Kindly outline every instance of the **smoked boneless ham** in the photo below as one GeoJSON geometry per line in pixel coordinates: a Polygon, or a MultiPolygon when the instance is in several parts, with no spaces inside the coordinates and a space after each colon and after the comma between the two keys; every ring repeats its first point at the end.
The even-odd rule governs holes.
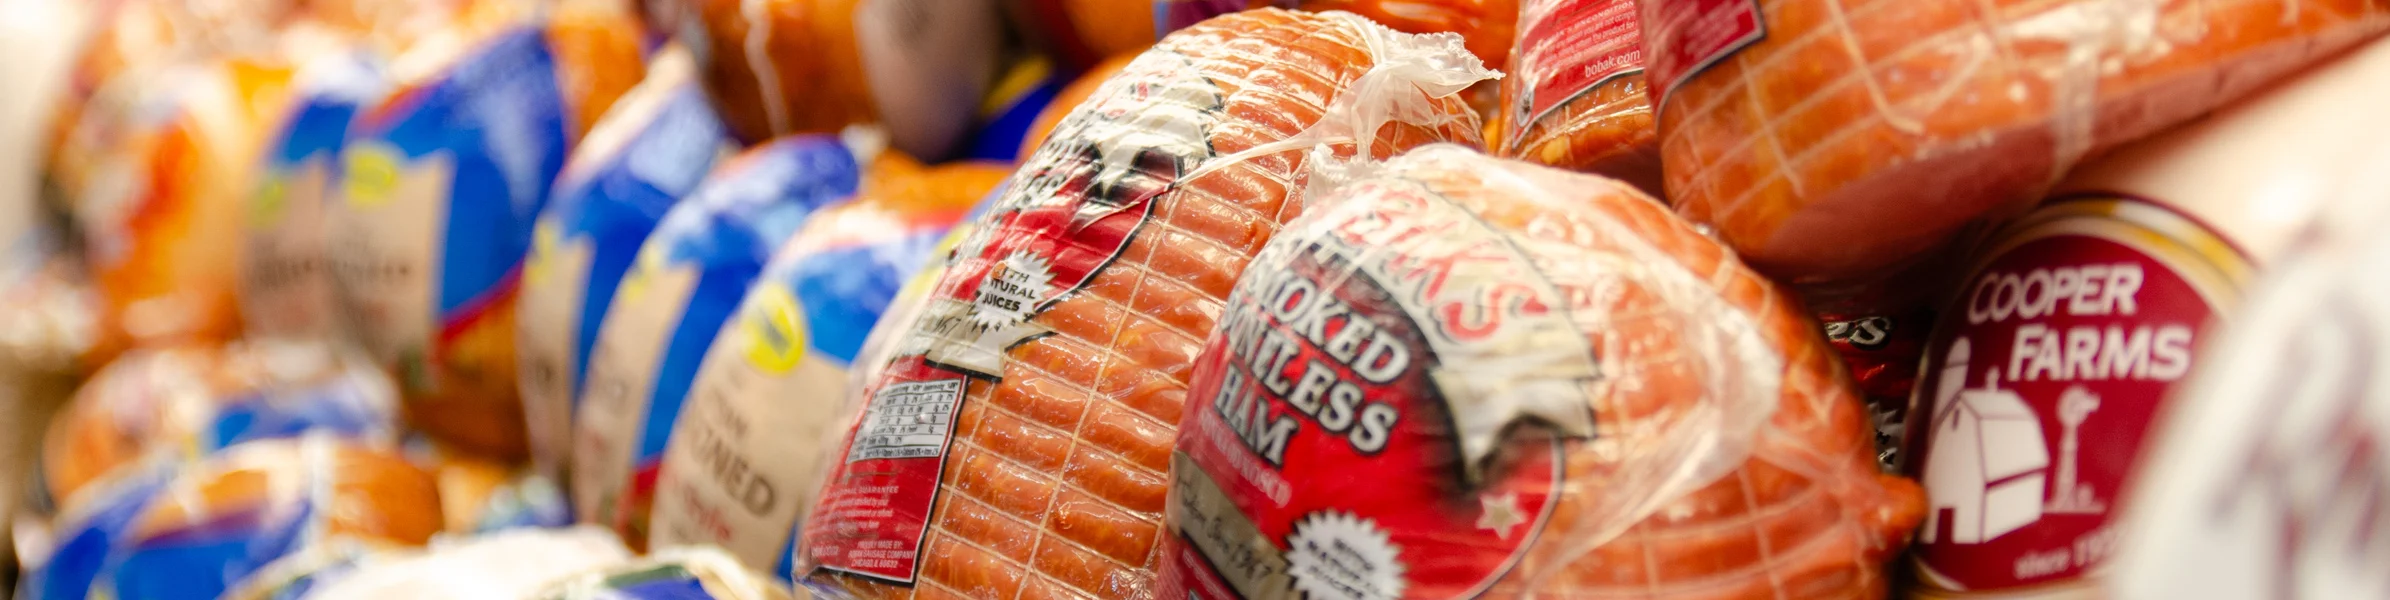
{"type": "Polygon", "coordinates": [[[1660,146],[1668,195],[1686,217],[1709,224],[1753,265],[1799,284],[1871,278],[1925,253],[1978,220],[2024,208],[2079,159],[2204,112],[2390,26],[2390,0],[2021,0],[1991,3],[1942,0],[1655,0],[1642,3],[1651,79],[1659,89],[1660,146]]]}
{"type": "Polygon", "coordinates": [[[1870,429],[1858,397],[1801,304],[1657,202],[1620,182],[1487,157],[1454,145],[1413,150],[1370,175],[1321,194],[1258,255],[1239,281],[1192,376],[1175,460],[1158,593],[1166,598],[1335,598],[1862,598],[1883,596],[1888,576],[1882,568],[1923,513],[1918,486],[1876,470],[1870,429]]]}
{"type": "Polygon", "coordinates": [[[796,570],[814,586],[872,598],[1149,598],[1169,457],[1190,366],[1237,273],[1283,222],[1301,210],[1297,194],[1324,145],[1348,154],[1355,130],[1375,158],[1436,141],[1477,142],[1480,121],[1454,94],[1488,75],[1454,38],[1402,35],[1347,13],[1319,14],[1266,9],[1217,18],[1175,33],[1126,66],[1058,126],[947,262],[947,270],[870,390],[803,529],[796,570]]]}

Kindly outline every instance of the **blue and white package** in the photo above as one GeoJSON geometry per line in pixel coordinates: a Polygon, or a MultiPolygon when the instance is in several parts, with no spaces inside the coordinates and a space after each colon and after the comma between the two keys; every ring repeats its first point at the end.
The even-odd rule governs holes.
{"type": "Polygon", "coordinates": [[[558,476],[569,459],[573,404],[581,390],[590,349],[618,285],[640,247],[675,202],[690,193],[734,142],[693,79],[694,66],[686,51],[670,45],[658,54],[647,79],[617,102],[572,153],[537,224],[524,273],[516,330],[520,386],[534,461],[545,475],[558,476]]]}
{"type": "Polygon", "coordinates": [[[646,541],[645,524],[655,473],[667,436],[705,351],[775,250],[820,209],[851,197],[860,183],[859,162],[836,137],[799,135],[759,146],[724,165],[667,216],[647,242],[617,290],[592,351],[588,379],[575,420],[572,486],[575,512],[583,521],[611,526],[636,549],[646,541]]]}
{"type": "Polygon", "coordinates": [[[750,566],[788,579],[795,527],[806,512],[822,472],[820,458],[843,438],[850,367],[864,351],[869,333],[898,300],[912,275],[952,248],[949,232],[971,212],[972,204],[1010,172],[1002,166],[960,165],[944,167],[891,182],[876,178],[856,201],[823,211],[778,254],[709,350],[668,443],[658,481],[650,540],[653,546],[711,545],[723,547],[750,566]]]}
{"type": "Polygon", "coordinates": [[[296,74],[293,106],[259,163],[257,186],[249,198],[245,226],[246,249],[241,258],[240,305],[248,330],[261,335],[323,336],[337,332],[331,276],[325,258],[324,210],[338,183],[339,160],[352,119],[383,92],[384,81],[378,64],[363,52],[341,52],[309,60],[296,74]]]}

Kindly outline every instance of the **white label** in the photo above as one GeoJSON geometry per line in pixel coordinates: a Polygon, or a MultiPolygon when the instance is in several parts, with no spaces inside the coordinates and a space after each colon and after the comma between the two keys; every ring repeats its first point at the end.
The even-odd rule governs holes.
{"type": "Polygon", "coordinates": [[[518,305],[516,346],[519,358],[519,385],[534,456],[544,471],[553,476],[569,459],[575,365],[580,359],[574,351],[584,316],[581,312],[594,250],[591,240],[583,236],[563,241],[558,223],[542,220],[535,229],[533,247],[527,259],[518,305]]]}
{"type": "Polygon", "coordinates": [[[249,329],[262,334],[308,336],[330,333],[333,305],[332,285],[325,261],[325,202],[329,180],[327,158],[307,158],[288,172],[267,173],[251,200],[246,254],[243,261],[241,303],[249,329]]]}
{"type": "Polygon", "coordinates": [[[620,286],[596,339],[576,421],[573,487],[576,511],[584,521],[615,522],[630,484],[649,412],[655,377],[671,335],[677,327],[700,274],[689,265],[661,265],[660,245],[649,245],[620,286]]]}
{"type": "Polygon", "coordinates": [[[349,149],[346,155],[341,201],[327,210],[328,252],[332,261],[340,308],[360,344],[380,360],[399,362],[397,374],[406,390],[431,390],[429,352],[436,333],[435,270],[441,263],[439,242],[454,170],[453,157],[443,152],[407,163],[394,147],[367,141],[349,149]]]}
{"type": "Polygon", "coordinates": [[[715,543],[755,568],[773,567],[798,521],[813,506],[815,487],[845,426],[847,375],[837,361],[808,352],[802,311],[785,287],[766,282],[749,295],[737,318],[710,348],[666,451],[655,500],[651,547],[715,543]]]}

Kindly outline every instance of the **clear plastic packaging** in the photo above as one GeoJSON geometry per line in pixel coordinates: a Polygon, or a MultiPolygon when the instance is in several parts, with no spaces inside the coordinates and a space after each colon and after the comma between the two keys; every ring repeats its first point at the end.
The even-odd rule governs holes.
{"type": "Polygon", "coordinates": [[[826,453],[834,452],[848,406],[849,365],[855,364],[873,324],[880,321],[904,280],[930,260],[940,240],[988,190],[1010,173],[1008,165],[963,163],[932,168],[877,169],[854,200],[821,210],[783,246],[712,342],[677,420],[665,419],[672,431],[654,488],[654,527],[649,533],[651,546],[720,545],[752,567],[787,579],[795,526],[810,506],[826,453]]]}
{"type": "Polygon", "coordinates": [[[1501,117],[1504,130],[1495,147],[1502,156],[1625,180],[1650,194],[1661,194],[1657,131],[1648,92],[1636,4],[1631,0],[1523,0],[1516,27],[1519,33],[1502,86],[1501,117]]]}
{"type": "Polygon", "coordinates": [[[559,11],[539,22],[496,25],[462,23],[432,35],[389,65],[393,89],[356,120],[342,154],[340,190],[325,212],[337,307],[364,347],[398,376],[410,422],[435,437],[479,453],[515,459],[529,455],[517,377],[515,313],[521,269],[533,237],[533,223],[570,148],[590,126],[642,73],[635,23],[618,14],[559,11]]]}
{"type": "Polygon", "coordinates": [[[1521,15],[1521,0],[1301,0],[1298,4],[1301,10],[1320,12],[1341,10],[1358,14],[1395,30],[1418,34],[1449,32],[1461,35],[1468,49],[1486,66],[1507,71],[1516,35],[1515,28],[1521,15]]]}
{"type": "MultiPolygon", "coordinates": [[[[725,163],[664,217],[623,279],[592,347],[588,378],[575,416],[572,494],[580,519],[613,527],[635,549],[644,549],[658,471],[673,425],[689,395],[704,355],[774,253],[820,211],[851,199],[863,178],[856,156],[835,137],[814,135],[790,137],[757,147],[725,163]]],[[[874,170],[918,168],[911,160],[891,153],[882,156],[874,170]]]]}
{"type": "Polygon", "coordinates": [[[534,460],[547,475],[560,477],[569,460],[572,419],[598,329],[641,245],[678,200],[690,193],[734,143],[694,81],[694,66],[686,51],[673,45],[657,53],[645,80],[615,104],[573,151],[558,177],[554,194],[536,224],[525,264],[517,328],[520,386],[534,460]]]}
{"type": "Polygon", "coordinates": [[[1380,158],[1435,141],[1478,142],[1479,119],[1455,94],[1489,75],[1453,36],[1403,35],[1348,13],[1321,14],[1262,9],[1216,18],[1172,34],[1130,63],[1062,121],[965,239],[879,377],[871,383],[801,534],[795,571],[807,585],[833,596],[897,597],[1085,595],[1112,599],[1150,594],[1172,432],[1184,397],[1187,370],[1237,271],[1282,222],[1302,210],[1299,188],[1312,164],[1352,156],[1380,158]]]}
{"type": "Polygon", "coordinates": [[[1239,282],[1191,377],[1174,459],[1160,591],[1161,597],[1412,597],[1523,596],[1672,598],[1880,597],[1891,576],[1882,569],[1922,514],[1923,496],[1914,484],[1878,472],[1862,403],[1799,303],[1654,200],[1617,181],[1498,159],[1442,144],[1354,170],[1350,182],[1314,182],[1327,188],[1256,257],[1239,282]]]}
{"type": "Polygon", "coordinates": [[[1926,257],[1967,228],[2021,212],[2080,160],[2209,111],[2300,67],[2390,28],[2390,5],[2376,0],[2329,1],[2045,0],[1984,4],[1946,0],[1652,0],[1641,6],[1670,199],[1687,218],[1710,225],[1754,266],[1797,285],[1870,279],[1926,257]]]}

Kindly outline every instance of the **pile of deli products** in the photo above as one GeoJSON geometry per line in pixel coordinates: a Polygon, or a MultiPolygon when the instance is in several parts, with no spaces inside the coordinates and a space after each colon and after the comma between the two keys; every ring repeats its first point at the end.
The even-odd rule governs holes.
{"type": "Polygon", "coordinates": [[[0,176],[0,242],[0,420],[22,443],[0,449],[11,592],[32,599],[571,598],[1317,598],[2362,598],[2390,590],[2378,518],[2390,461],[2374,438],[2390,407],[2374,369],[2390,167],[2378,102],[2390,84],[2390,0],[644,0],[66,0],[0,0],[0,26],[30,64],[1,66],[0,176]]]}

